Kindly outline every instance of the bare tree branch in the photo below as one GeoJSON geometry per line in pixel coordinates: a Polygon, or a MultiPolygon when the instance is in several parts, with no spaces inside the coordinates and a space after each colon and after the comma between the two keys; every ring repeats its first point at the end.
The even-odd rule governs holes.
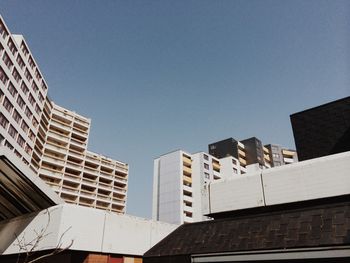
{"type": "Polygon", "coordinates": [[[63,247],[63,243],[62,241],[67,232],[71,229],[71,227],[67,228],[61,235],[58,241],[56,247],[52,251],[45,254],[32,259],[30,258],[36,257],[33,255],[37,252],[36,250],[41,242],[48,236],[53,233],[47,232],[51,221],[51,216],[50,212],[47,208],[45,213],[48,217],[46,225],[38,231],[33,229],[35,236],[31,241],[27,242],[25,238],[25,232],[20,239],[15,233],[16,244],[15,245],[19,247],[19,252],[18,257],[16,263],[20,263],[20,257],[22,250],[25,255],[25,257],[22,263],[33,263],[38,261],[44,258],[52,256],[60,253],[69,249],[73,245],[74,241],[72,238],[71,242],[67,246],[63,247]]]}

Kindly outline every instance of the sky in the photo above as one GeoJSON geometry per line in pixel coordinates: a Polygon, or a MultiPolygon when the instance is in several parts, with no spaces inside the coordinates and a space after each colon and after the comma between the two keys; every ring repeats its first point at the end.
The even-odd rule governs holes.
{"type": "Polygon", "coordinates": [[[23,34],[48,84],[50,98],[60,105],[92,119],[88,149],[130,164],[128,192],[127,214],[151,218],[152,200],[153,160],[163,154],[178,149],[190,152],[206,151],[209,143],[230,137],[240,140],[254,136],[262,140],[264,144],[272,143],[295,148],[289,116],[293,113],[350,95],[350,1],[329,0],[287,1],[250,0],[246,1],[198,1],[167,0],[113,1],[80,1],[64,0],[56,1],[38,0],[32,1],[0,0],[0,12],[12,33],[23,34]]]}

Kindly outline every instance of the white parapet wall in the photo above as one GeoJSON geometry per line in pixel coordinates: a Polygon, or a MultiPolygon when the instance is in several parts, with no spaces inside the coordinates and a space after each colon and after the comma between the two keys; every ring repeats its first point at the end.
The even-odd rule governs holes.
{"type": "Polygon", "coordinates": [[[91,208],[67,204],[55,206],[36,214],[32,214],[18,217],[11,220],[0,222],[0,255],[15,254],[25,251],[19,251],[17,244],[23,237],[27,240],[32,240],[36,238],[36,232],[38,233],[47,226],[46,235],[35,250],[37,251],[55,248],[59,244],[61,239],[62,243],[61,248],[67,247],[72,242],[71,250],[130,255],[138,256],[142,256],[145,252],[179,226],[126,215],[121,215],[91,208]]]}
{"type": "Polygon", "coordinates": [[[251,173],[253,174],[242,175],[238,175],[231,179],[226,179],[215,182],[210,185],[210,209],[211,213],[216,213],[224,211],[238,210],[244,208],[251,208],[255,207],[264,206],[261,177],[259,173],[251,173]]]}
{"type": "Polygon", "coordinates": [[[210,213],[217,213],[252,208],[256,207],[267,206],[304,201],[346,195],[350,194],[350,152],[346,152],[313,159],[288,165],[264,170],[258,173],[254,172],[215,182],[210,185],[210,213]]]}

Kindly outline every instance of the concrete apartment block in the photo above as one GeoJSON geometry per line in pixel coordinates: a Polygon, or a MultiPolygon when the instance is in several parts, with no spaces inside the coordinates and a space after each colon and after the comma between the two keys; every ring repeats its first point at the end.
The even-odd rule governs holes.
{"type": "Polygon", "coordinates": [[[128,164],[88,151],[88,143],[91,120],[77,113],[59,106],[47,97],[48,90],[46,82],[22,35],[12,35],[0,16],[0,147],[6,147],[12,151],[57,193],[67,202],[79,205],[92,207],[119,213],[125,213],[127,196],[128,164]]]}

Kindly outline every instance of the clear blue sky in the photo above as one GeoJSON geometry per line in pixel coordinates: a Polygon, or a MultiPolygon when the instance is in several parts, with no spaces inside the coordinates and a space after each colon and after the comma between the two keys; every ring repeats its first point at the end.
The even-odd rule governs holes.
{"type": "Polygon", "coordinates": [[[180,148],[192,152],[207,150],[207,144],[228,137],[240,139],[256,136],[266,143],[273,143],[294,147],[293,137],[289,117],[292,113],[336,99],[350,95],[350,1],[323,0],[311,1],[233,1],[163,1],[67,1],[10,1],[0,0],[0,12],[12,32],[24,35],[49,85],[49,95],[56,103],[93,119],[89,145],[92,150],[126,162],[130,164],[130,173],[127,210],[130,214],[146,217],[151,217],[151,206],[153,159],[164,153],[180,148]]]}

